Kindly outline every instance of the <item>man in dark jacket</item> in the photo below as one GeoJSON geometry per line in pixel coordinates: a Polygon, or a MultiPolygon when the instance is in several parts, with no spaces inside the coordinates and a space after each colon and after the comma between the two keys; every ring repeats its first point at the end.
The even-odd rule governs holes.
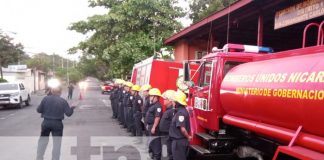
{"type": "Polygon", "coordinates": [[[72,99],[73,95],[74,86],[71,82],[68,87],[68,99],[72,99]]]}
{"type": "Polygon", "coordinates": [[[124,88],[125,92],[122,103],[124,114],[124,121],[123,119],[124,124],[124,128],[126,128],[127,129],[129,125],[129,119],[128,121],[129,117],[128,114],[130,103],[131,105],[130,100],[131,95],[130,90],[133,85],[131,82],[125,82],[125,84],[124,88]]]}
{"type": "Polygon", "coordinates": [[[130,95],[128,101],[126,102],[127,114],[126,121],[127,119],[127,131],[132,133],[132,137],[134,135],[133,132],[134,127],[135,123],[134,125],[133,109],[133,104],[135,100],[135,92],[132,90],[133,86],[132,86],[130,90],[130,95]]]}
{"type": "MultiPolygon", "coordinates": [[[[145,85],[144,85],[141,87],[143,103],[142,113],[144,121],[144,126],[146,126],[145,120],[146,114],[150,106],[150,104],[149,93],[148,93],[151,88],[152,88],[151,85],[147,84],[145,85]]],[[[146,127],[144,127],[145,131],[145,135],[148,136],[149,134],[149,133],[146,129],[146,127]]]]}
{"type": "Polygon", "coordinates": [[[162,107],[159,101],[161,94],[160,90],[156,88],[152,88],[149,92],[150,99],[151,103],[150,107],[147,112],[146,115],[145,121],[146,127],[149,133],[149,137],[151,140],[150,144],[149,145],[149,151],[152,151],[153,159],[156,160],[160,160],[161,158],[161,141],[159,131],[159,126],[160,120],[162,116],[162,107]]]}
{"type": "Polygon", "coordinates": [[[112,118],[115,119],[118,117],[118,100],[117,102],[118,94],[118,87],[119,89],[118,84],[119,86],[118,82],[120,81],[116,80],[115,80],[114,84],[113,89],[110,95],[110,99],[112,108],[113,114],[112,118]]]}
{"type": "Polygon", "coordinates": [[[172,155],[174,160],[185,160],[187,159],[186,154],[188,149],[189,143],[192,139],[191,132],[189,114],[186,108],[187,104],[186,100],[186,96],[183,92],[179,91],[178,90],[175,94],[174,99],[176,103],[176,107],[177,111],[172,120],[169,132],[169,136],[170,136],[172,143],[171,141],[172,155]]]}
{"type": "Polygon", "coordinates": [[[124,88],[124,82],[122,79],[119,86],[118,99],[118,119],[120,123],[120,125],[124,125],[124,108],[122,104],[123,102],[124,97],[126,93],[125,89],[124,88]]]}
{"type": "Polygon", "coordinates": [[[174,105],[175,105],[174,101],[174,97],[175,91],[173,90],[166,90],[162,95],[163,100],[164,98],[164,105],[167,107],[165,112],[164,112],[159,125],[161,140],[161,147],[162,149],[164,145],[166,145],[167,151],[168,156],[167,159],[172,160],[171,141],[171,140],[169,137],[169,131],[173,116],[174,116],[175,112],[174,105]]]}
{"type": "Polygon", "coordinates": [[[56,88],[52,88],[51,91],[52,95],[47,95],[49,96],[44,97],[37,109],[37,113],[41,113],[41,117],[44,118],[41,128],[41,136],[39,139],[38,143],[37,156],[37,160],[43,160],[43,158],[49,139],[50,132],[52,134],[53,138],[53,143],[52,160],[59,160],[60,158],[61,140],[63,133],[63,125],[62,121],[64,118],[64,114],[69,117],[73,114],[74,106],[70,107],[66,100],[60,97],[61,93],[61,89],[62,88],[58,87],[56,88]]]}
{"type": "Polygon", "coordinates": [[[132,131],[135,136],[142,136],[143,134],[143,130],[141,121],[142,117],[142,110],[143,100],[139,94],[140,88],[140,86],[138,85],[134,85],[132,88],[132,90],[134,98],[132,106],[133,112],[133,126],[132,131]]]}

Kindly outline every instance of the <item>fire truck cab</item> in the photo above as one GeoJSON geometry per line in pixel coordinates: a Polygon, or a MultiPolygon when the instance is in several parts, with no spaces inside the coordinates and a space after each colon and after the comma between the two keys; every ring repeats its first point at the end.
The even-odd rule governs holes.
{"type": "Polygon", "coordinates": [[[230,44],[226,44],[223,49],[214,49],[212,53],[206,56],[201,60],[199,61],[200,65],[198,70],[199,74],[196,74],[199,76],[198,81],[195,86],[191,88],[190,97],[191,103],[196,110],[197,116],[199,120],[198,123],[202,126],[210,129],[215,131],[220,129],[220,124],[211,123],[207,120],[214,117],[218,117],[223,115],[223,113],[220,102],[219,97],[220,84],[228,71],[234,67],[240,64],[253,61],[254,58],[259,56],[263,54],[271,53],[272,49],[270,48],[254,46],[244,45],[230,44]],[[215,84],[217,85],[210,85],[215,84]]]}
{"type": "MultiPolygon", "coordinates": [[[[200,60],[194,61],[194,63],[199,63],[200,65],[196,74],[198,81],[191,86],[188,97],[189,101],[188,109],[190,114],[191,130],[192,135],[194,135],[190,147],[192,153],[205,156],[213,157],[232,158],[237,155],[233,153],[238,139],[230,134],[226,134],[226,125],[223,124],[222,119],[225,113],[220,100],[221,86],[223,79],[229,70],[241,64],[254,61],[258,57],[262,56],[266,54],[270,54],[274,51],[268,47],[263,47],[247,45],[233,44],[227,44],[221,49],[214,48],[212,53],[208,54],[200,60]]],[[[189,77],[196,78],[188,73],[192,73],[185,63],[184,67],[185,77],[189,77]]],[[[190,79],[185,79],[185,81],[190,81],[190,79]]],[[[191,64],[192,62],[186,62],[191,64]]]]}

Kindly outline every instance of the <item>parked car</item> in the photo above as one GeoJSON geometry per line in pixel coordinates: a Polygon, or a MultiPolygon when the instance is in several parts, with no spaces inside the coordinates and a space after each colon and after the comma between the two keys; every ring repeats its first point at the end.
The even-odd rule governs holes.
{"type": "Polygon", "coordinates": [[[111,82],[104,82],[102,86],[101,87],[102,94],[109,93],[113,90],[113,83],[111,82]]]}
{"type": "Polygon", "coordinates": [[[8,107],[12,106],[13,107],[21,108],[23,107],[23,103],[25,103],[26,106],[29,106],[31,100],[30,93],[25,87],[22,83],[0,83],[0,106],[8,107]]]}

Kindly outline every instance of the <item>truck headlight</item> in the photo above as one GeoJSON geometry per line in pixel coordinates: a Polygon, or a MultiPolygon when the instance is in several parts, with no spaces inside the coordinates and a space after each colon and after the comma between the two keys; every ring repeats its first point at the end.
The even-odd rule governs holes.
{"type": "Polygon", "coordinates": [[[15,97],[19,95],[19,92],[14,92],[16,93],[11,93],[10,95],[11,97],[15,97]]]}

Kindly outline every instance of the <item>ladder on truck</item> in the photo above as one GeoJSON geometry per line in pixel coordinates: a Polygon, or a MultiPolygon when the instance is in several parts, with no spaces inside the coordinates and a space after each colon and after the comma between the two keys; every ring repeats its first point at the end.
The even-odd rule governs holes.
{"type": "Polygon", "coordinates": [[[312,27],[317,27],[318,29],[317,42],[316,44],[317,46],[322,45],[324,44],[324,32],[323,28],[324,24],[324,22],[323,20],[320,24],[318,23],[314,23],[316,22],[308,24],[304,29],[303,34],[302,48],[305,48],[306,47],[306,43],[307,33],[308,29],[312,27]]]}

